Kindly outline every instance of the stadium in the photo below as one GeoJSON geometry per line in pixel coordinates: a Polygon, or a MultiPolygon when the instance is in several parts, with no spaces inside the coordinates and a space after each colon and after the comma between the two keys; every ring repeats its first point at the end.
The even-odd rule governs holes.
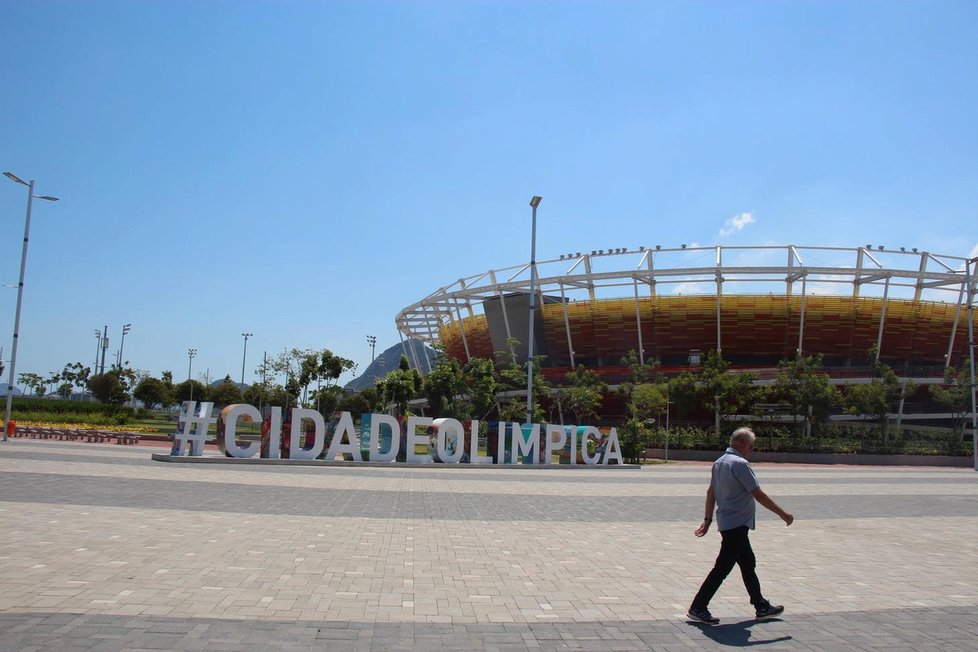
{"type": "MultiPolygon", "coordinates": [[[[400,311],[395,321],[402,338],[441,346],[446,355],[463,363],[473,357],[492,358],[505,353],[525,362],[529,335],[529,294],[537,294],[532,353],[543,356],[543,374],[556,383],[579,364],[598,372],[611,384],[626,374],[620,358],[634,350],[643,361],[656,358],[667,373],[695,366],[705,351],[718,350],[734,369],[752,369],[759,379],[772,378],[778,362],[799,355],[823,354],[825,369],[836,383],[856,381],[869,373],[871,348],[902,377],[925,383],[942,382],[945,367],[966,365],[973,331],[973,260],[966,257],[869,244],[852,248],[787,245],[739,246],[686,246],[619,248],[567,253],[555,259],[490,270],[452,282],[400,311]]],[[[426,373],[428,360],[413,356],[412,364],[426,373]]]]}

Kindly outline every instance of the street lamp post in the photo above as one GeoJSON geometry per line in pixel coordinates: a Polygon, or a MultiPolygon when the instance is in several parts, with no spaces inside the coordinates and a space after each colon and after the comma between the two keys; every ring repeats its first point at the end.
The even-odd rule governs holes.
{"type": "Polygon", "coordinates": [[[124,340],[127,333],[130,332],[132,324],[128,323],[123,326],[119,352],[118,357],[117,366],[121,371],[123,362],[123,356],[124,340]]]}
{"type": "Polygon", "coordinates": [[[33,199],[36,198],[48,201],[58,201],[58,197],[48,196],[34,196],[34,187],[35,183],[32,178],[28,183],[7,170],[3,175],[15,182],[28,187],[28,198],[25,225],[15,317],[11,355],[5,411],[2,441],[7,441],[6,425],[10,420],[12,405],[13,382],[15,377],[16,358],[18,345],[20,320],[22,305],[29,237],[31,215],[33,199]]]}
{"type": "Polygon", "coordinates": [[[366,335],[368,343],[371,347],[371,363],[373,363],[375,359],[375,354],[376,336],[370,335],[366,335]]]}
{"type": "Polygon", "coordinates": [[[664,462],[668,462],[669,448],[669,443],[670,433],[669,426],[670,406],[673,402],[666,400],[666,430],[664,462]]]}
{"type": "Polygon", "coordinates": [[[197,353],[197,349],[191,347],[188,351],[188,356],[189,360],[188,365],[188,384],[190,388],[190,399],[192,402],[193,398],[192,370],[192,361],[197,353]]]}
{"type": "Polygon", "coordinates": [[[253,336],[253,333],[242,333],[244,340],[244,344],[242,364],[241,384],[244,385],[247,344],[249,337],[253,336]]]}
{"type": "Polygon", "coordinates": [[[529,332],[527,362],[527,424],[532,424],[533,400],[533,358],[534,338],[535,294],[536,268],[535,263],[536,225],[537,208],[543,197],[533,196],[529,202],[532,209],[531,244],[530,274],[529,321],[529,332]]]}

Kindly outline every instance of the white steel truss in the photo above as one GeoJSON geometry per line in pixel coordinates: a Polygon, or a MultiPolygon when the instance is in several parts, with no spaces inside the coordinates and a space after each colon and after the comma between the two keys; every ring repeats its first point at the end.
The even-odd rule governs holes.
{"type": "MultiPolygon", "coordinates": [[[[719,325],[724,284],[758,283],[756,293],[769,293],[772,289],[792,296],[795,283],[800,283],[802,307],[807,294],[813,294],[812,285],[817,283],[825,294],[860,296],[880,294],[885,302],[903,289],[908,300],[920,301],[926,291],[928,300],[953,302],[969,311],[975,296],[975,285],[969,282],[969,258],[921,251],[867,246],[850,248],[786,245],[677,247],[600,250],[562,255],[558,258],[536,262],[535,291],[541,295],[552,294],[566,301],[593,301],[599,298],[623,298],[633,293],[638,303],[640,286],[647,287],[651,297],[671,285],[675,293],[717,296],[717,320],[719,325]]],[[[430,344],[438,343],[442,326],[461,320],[463,311],[469,316],[482,313],[482,301],[531,292],[530,263],[524,263],[469,276],[439,289],[399,312],[395,320],[400,334],[430,344]]],[[[719,327],[717,349],[721,350],[719,327]]]]}

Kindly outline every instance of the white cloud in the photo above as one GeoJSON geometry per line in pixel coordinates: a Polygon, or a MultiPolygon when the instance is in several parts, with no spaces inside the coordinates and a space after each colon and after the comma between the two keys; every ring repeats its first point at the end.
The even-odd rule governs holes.
{"type": "Polygon", "coordinates": [[[724,237],[743,230],[746,226],[755,222],[755,219],[752,212],[744,212],[729,219],[725,222],[719,233],[720,237],[724,237]]]}
{"type": "MultiPolygon", "coordinates": [[[[974,259],[978,254],[978,244],[975,244],[968,255],[968,259],[974,259]]],[[[963,261],[957,269],[957,271],[965,271],[967,266],[963,261]]]]}
{"type": "Polygon", "coordinates": [[[672,291],[672,295],[696,295],[707,294],[706,286],[702,283],[696,282],[682,282],[675,285],[672,291]]]}

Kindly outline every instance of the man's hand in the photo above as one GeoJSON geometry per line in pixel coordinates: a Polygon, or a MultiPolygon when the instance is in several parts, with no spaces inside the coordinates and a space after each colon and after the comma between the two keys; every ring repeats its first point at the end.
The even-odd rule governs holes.
{"type": "Polygon", "coordinates": [[[694,535],[697,537],[702,537],[708,532],[710,525],[710,521],[704,520],[699,527],[694,530],[694,535]]]}
{"type": "Polygon", "coordinates": [[[785,522],[786,526],[790,526],[793,522],[794,518],[792,513],[789,513],[785,512],[783,516],[781,516],[782,520],[785,522]]]}

